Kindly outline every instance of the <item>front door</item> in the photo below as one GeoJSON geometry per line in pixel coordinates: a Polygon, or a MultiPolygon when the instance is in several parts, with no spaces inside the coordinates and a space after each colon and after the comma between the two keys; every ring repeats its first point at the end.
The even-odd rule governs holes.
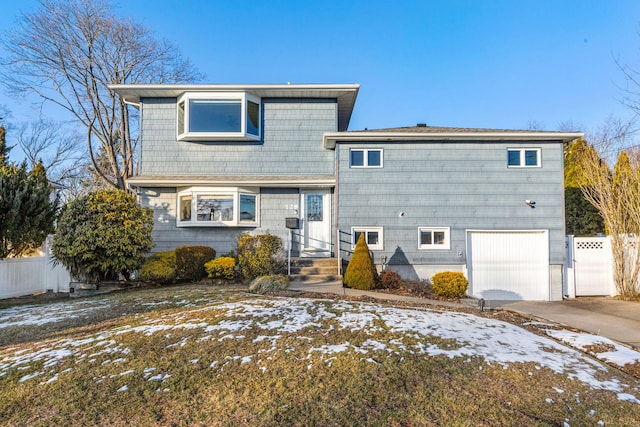
{"type": "Polygon", "coordinates": [[[302,190],[301,197],[301,202],[302,210],[301,214],[302,224],[302,237],[301,241],[302,247],[301,256],[324,257],[331,257],[331,216],[332,212],[331,203],[331,192],[327,189],[322,190],[302,190]]]}

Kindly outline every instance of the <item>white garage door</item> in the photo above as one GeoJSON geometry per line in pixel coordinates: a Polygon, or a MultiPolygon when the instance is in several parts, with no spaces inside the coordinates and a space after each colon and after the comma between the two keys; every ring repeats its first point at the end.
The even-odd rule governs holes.
{"type": "Polygon", "coordinates": [[[468,257],[468,271],[470,286],[470,292],[474,297],[489,300],[549,300],[549,249],[548,232],[544,231],[467,231],[468,257]]]}

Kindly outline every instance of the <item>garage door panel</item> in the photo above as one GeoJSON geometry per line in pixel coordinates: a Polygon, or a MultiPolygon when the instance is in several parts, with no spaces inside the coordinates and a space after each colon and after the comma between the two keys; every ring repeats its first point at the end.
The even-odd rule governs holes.
{"type": "Polygon", "coordinates": [[[510,231],[506,232],[484,231],[468,231],[468,243],[470,290],[473,296],[479,298],[498,300],[549,300],[549,252],[548,233],[544,231],[510,231]]]}

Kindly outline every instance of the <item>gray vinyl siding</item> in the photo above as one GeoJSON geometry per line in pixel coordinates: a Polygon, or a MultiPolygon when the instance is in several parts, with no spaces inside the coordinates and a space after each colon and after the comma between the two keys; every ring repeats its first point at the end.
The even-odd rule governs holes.
{"type": "Polygon", "coordinates": [[[352,226],[382,226],[384,230],[384,251],[374,251],[377,264],[383,255],[392,263],[462,265],[466,264],[466,229],[496,230],[549,229],[550,247],[550,264],[563,264],[565,255],[563,181],[563,155],[561,143],[455,142],[373,143],[341,143],[337,145],[339,169],[338,174],[338,228],[349,233],[352,226]],[[439,227],[450,227],[451,239],[451,250],[418,250],[418,227],[439,227]],[[507,147],[541,147],[542,168],[507,168],[507,147]],[[349,167],[349,152],[350,148],[384,148],[382,169],[358,169],[349,167]],[[537,202],[534,209],[524,205],[527,199],[537,202]]]}
{"type": "Polygon", "coordinates": [[[295,216],[295,210],[289,210],[293,206],[296,210],[299,202],[299,189],[275,188],[276,189],[265,188],[261,189],[260,198],[260,227],[177,227],[176,220],[177,195],[175,188],[142,188],[139,195],[141,206],[151,208],[154,212],[154,224],[153,237],[156,245],[152,252],[172,250],[183,245],[207,245],[213,247],[219,256],[235,249],[238,237],[246,232],[253,233],[270,233],[281,237],[285,245],[289,235],[288,231],[285,226],[285,216],[295,216]]]}
{"type": "Polygon", "coordinates": [[[140,175],[189,176],[218,175],[330,175],[334,173],[334,151],[323,149],[322,133],[337,130],[337,102],[322,100],[287,100],[263,99],[263,129],[262,140],[257,142],[197,142],[177,141],[176,98],[150,98],[142,100],[140,175]]]}

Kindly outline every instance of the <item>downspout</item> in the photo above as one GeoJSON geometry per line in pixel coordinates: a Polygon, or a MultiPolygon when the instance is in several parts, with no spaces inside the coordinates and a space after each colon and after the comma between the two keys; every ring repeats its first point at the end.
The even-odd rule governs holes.
{"type": "Polygon", "coordinates": [[[336,147],[334,148],[335,154],[334,159],[335,157],[335,174],[334,197],[334,212],[335,230],[336,242],[335,246],[336,250],[336,256],[338,264],[338,274],[342,277],[342,261],[340,245],[341,245],[339,225],[339,150],[336,143],[336,147]]]}

